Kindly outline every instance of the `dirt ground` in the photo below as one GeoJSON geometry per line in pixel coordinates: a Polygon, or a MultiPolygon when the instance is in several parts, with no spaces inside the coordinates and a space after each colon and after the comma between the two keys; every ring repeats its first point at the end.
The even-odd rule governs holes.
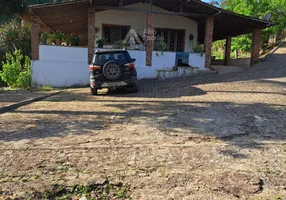
{"type": "Polygon", "coordinates": [[[50,92],[42,91],[0,91],[0,108],[6,106],[19,102],[23,101],[28,99],[35,98],[42,96],[49,93],[50,92]]]}
{"type": "Polygon", "coordinates": [[[130,191],[132,199],[270,199],[286,199],[286,46],[277,51],[269,60],[241,73],[222,75],[210,75],[162,81],[152,80],[140,82],[140,90],[139,94],[112,93],[106,94],[104,90],[99,96],[90,96],[88,88],[80,89],[71,89],[51,98],[22,107],[12,112],[0,115],[0,197],[26,197],[33,191],[41,192],[55,184],[70,186],[78,184],[102,183],[107,179],[113,183],[130,184],[130,191]]]}

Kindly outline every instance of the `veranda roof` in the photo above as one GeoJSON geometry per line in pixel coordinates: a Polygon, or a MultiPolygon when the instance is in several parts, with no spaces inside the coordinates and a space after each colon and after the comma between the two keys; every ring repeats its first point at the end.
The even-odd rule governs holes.
{"type": "MultiPolygon", "coordinates": [[[[236,36],[251,32],[257,28],[264,28],[271,25],[271,22],[266,21],[238,14],[218,8],[209,4],[202,2],[199,0],[153,0],[153,5],[164,9],[171,12],[178,12],[183,5],[183,13],[194,13],[194,16],[187,16],[187,17],[196,21],[199,23],[199,41],[203,43],[205,32],[205,16],[215,16],[214,29],[214,34],[213,41],[217,40],[224,39],[228,36],[236,36]]],[[[88,0],[75,0],[61,3],[33,5],[29,7],[29,12],[20,16],[21,18],[32,23],[37,23],[43,26],[49,27],[53,31],[61,31],[68,34],[73,33],[82,36],[83,39],[87,39],[87,10],[89,6],[96,6],[119,7],[119,0],[98,0],[94,1],[88,0]]],[[[123,6],[125,6],[141,2],[146,3],[150,1],[144,0],[124,0],[123,6]]],[[[102,9],[96,9],[96,13],[104,10],[102,9]]]]}

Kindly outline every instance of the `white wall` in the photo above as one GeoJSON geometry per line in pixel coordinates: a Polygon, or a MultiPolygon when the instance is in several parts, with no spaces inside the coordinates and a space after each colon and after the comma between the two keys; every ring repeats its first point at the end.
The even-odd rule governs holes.
{"type": "Polygon", "coordinates": [[[157,70],[170,69],[174,68],[176,54],[173,52],[159,52],[153,51],[152,56],[152,66],[146,66],[146,52],[144,51],[129,51],[131,57],[136,59],[135,65],[137,70],[138,78],[138,79],[149,78],[156,78],[157,76],[157,70]]]}
{"type": "Polygon", "coordinates": [[[205,54],[195,53],[190,53],[189,60],[189,65],[191,65],[193,67],[197,67],[201,70],[205,70],[205,54]]]}
{"type": "Polygon", "coordinates": [[[52,46],[40,45],[39,53],[40,57],[40,60],[31,62],[32,74],[32,81],[33,85],[48,85],[54,87],[63,87],[80,86],[84,86],[89,84],[89,70],[87,54],[87,48],[68,47],[56,46],[52,46]]]}
{"type": "MultiPolygon", "coordinates": [[[[145,28],[146,30],[146,13],[135,12],[131,12],[112,10],[106,10],[108,11],[97,12],[95,15],[95,25],[99,30],[98,36],[101,37],[102,35],[102,24],[106,24],[125,25],[129,26],[137,32],[143,34],[145,28]]],[[[186,30],[185,39],[185,52],[191,52],[193,47],[196,45],[198,30],[197,22],[188,18],[180,16],[164,15],[157,15],[157,13],[154,17],[154,24],[155,28],[162,28],[179,29],[186,30]],[[194,39],[192,42],[188,40],[190,34],[194,34],[194,39]]],[[[149,10],[149,4],[138,3],[133,5],[125,6],[128,8],[140,9],[149,10]]],[[[163,9],[153,6],[153,9],[159,11],[164,11],[163,9]]]]}
{"type": "Polygon", "coordinates": [[[167,52],[153,51],[152,58],[152,66],[157,66],[161,69],[173,69],[171,68],[175,66],[176,57],[176,53],[174,52],[167,52]]]}
{"type": "Polygon", "coordinates": [[[88,50],[87,48],[77,47],[56,46],[49,45],[40,45],[39,57],[41,61],[69,61],[82,62],[86,62],[87,64],[88,58],[88,50]]]}
{"type": "MultiPolygon", "coordinates": [[[[32,71],[32,79],[33,85],[47,85],[55,87],[85,86],[89,84],[89,69],[87,55],[87,48],[68,47],[58,46],[52,46],[40,45],[40,60],[36,61],[32,61],[31,65],[32,71]]],[[[129,52],[131,57],[136,59],[135,63],[138,74],[138,79],[149,78],[157,78],[157,70],[165,70],[172,69],[175,65],[176,52],[158,52],[154,51],[152,55],[152,66],[146,66],[146,52],[142,51],[130,50],[129,52]]],[[[189,64],[194,67],[199,67],[200,69],[204,69],[204,55],[190,53],[189,64]]]]}
{"type": "Polygon", "coordinates": [[[32,61],[32,80],[33,86],[40,85],[46,85],[54,87],[70,87],[85,86],[89,84],[89,70],[88,63],[84,62],[56,61],[42,61],[32,61]]]}
{"type": "MultiPolygon", "coordinates": [[[[157,70],[171,70],[175,65],[176,53],[174,52],[165,52],[153,51],[152,58],[152,66],[146,66],[146,52],[144,51],[134,51],[136,50],[130,51],[131,50],[128,51],[131,57],[136,59],[135,63],[138,74],[138,78],[140,79],[147,78],[156,78],[157,76],[157,70]]],[[[196,54],[190,53],[189,61],[189,65],[193,67],[197,67],[201,70],[204,70],[205,62],[205,55],[196,54]]]]}

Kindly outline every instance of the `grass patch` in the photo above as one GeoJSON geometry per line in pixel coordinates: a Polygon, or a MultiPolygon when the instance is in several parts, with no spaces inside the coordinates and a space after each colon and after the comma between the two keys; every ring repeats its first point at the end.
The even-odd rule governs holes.
{"type": "Polygon", "coordinates": [[[41,87],[37,87],[37,90],[40,91],[52,91],[55,89],[50,86],[43,86],[41,87]]]}
{"type": "Polygon", "coordinates": [[[55,185],[51,188],[43,193],[35,192],[30,195],[29,195],[28,199],[34,200],[41,199],[53,200],[74,199],[79,199],[85,196],[87,200],[98,200],[96,199],[105,200],[113,199],[124,200],[130,200],[132,199],[130,195],[130,185],[121,183],[117,184],[112,184],[107,180],[102,184],[94,184],[83,186],[85,185],[76,185],[72,187],[69,187],[61,185],[55,185]]]}
{"type": "Polygon", "coordinates": [[[2,87],[1,86],[0,91],[13,91],[22,90],[22,89],[11,87],[2,87]]]}
{"type": "Polygon", "coordinates": [[[267,167],[265,168],[261,168],[256,171],[269,174],[280,174],[281,172],[282,171],[278,168],[271,168],[267,167]]]}

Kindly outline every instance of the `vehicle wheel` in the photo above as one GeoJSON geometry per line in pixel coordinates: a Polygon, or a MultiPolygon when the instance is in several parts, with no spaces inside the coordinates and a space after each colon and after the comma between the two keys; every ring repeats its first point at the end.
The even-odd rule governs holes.
{"type": "Polygon", "coordinates": [[[114,61],[109,61],[111,62],[107,62],[103,67],[103,75],[109,80],[113,81],[117,80],[121,77],[122,73],[122,70],[120,64],[118,64],[118,63],[114,61]]]}
{"type": "Polygon", "coordinates": [[[91,94],[93,95],[97,95],[98,93],[97,94],[97,89],[95,88],[91,88],[91,94]]]}
{"type": "Polygon", "coordinates": [[[137,85],[133,85],[131,89],[132,93],[138,93],[138,86],[137,85]]]}

